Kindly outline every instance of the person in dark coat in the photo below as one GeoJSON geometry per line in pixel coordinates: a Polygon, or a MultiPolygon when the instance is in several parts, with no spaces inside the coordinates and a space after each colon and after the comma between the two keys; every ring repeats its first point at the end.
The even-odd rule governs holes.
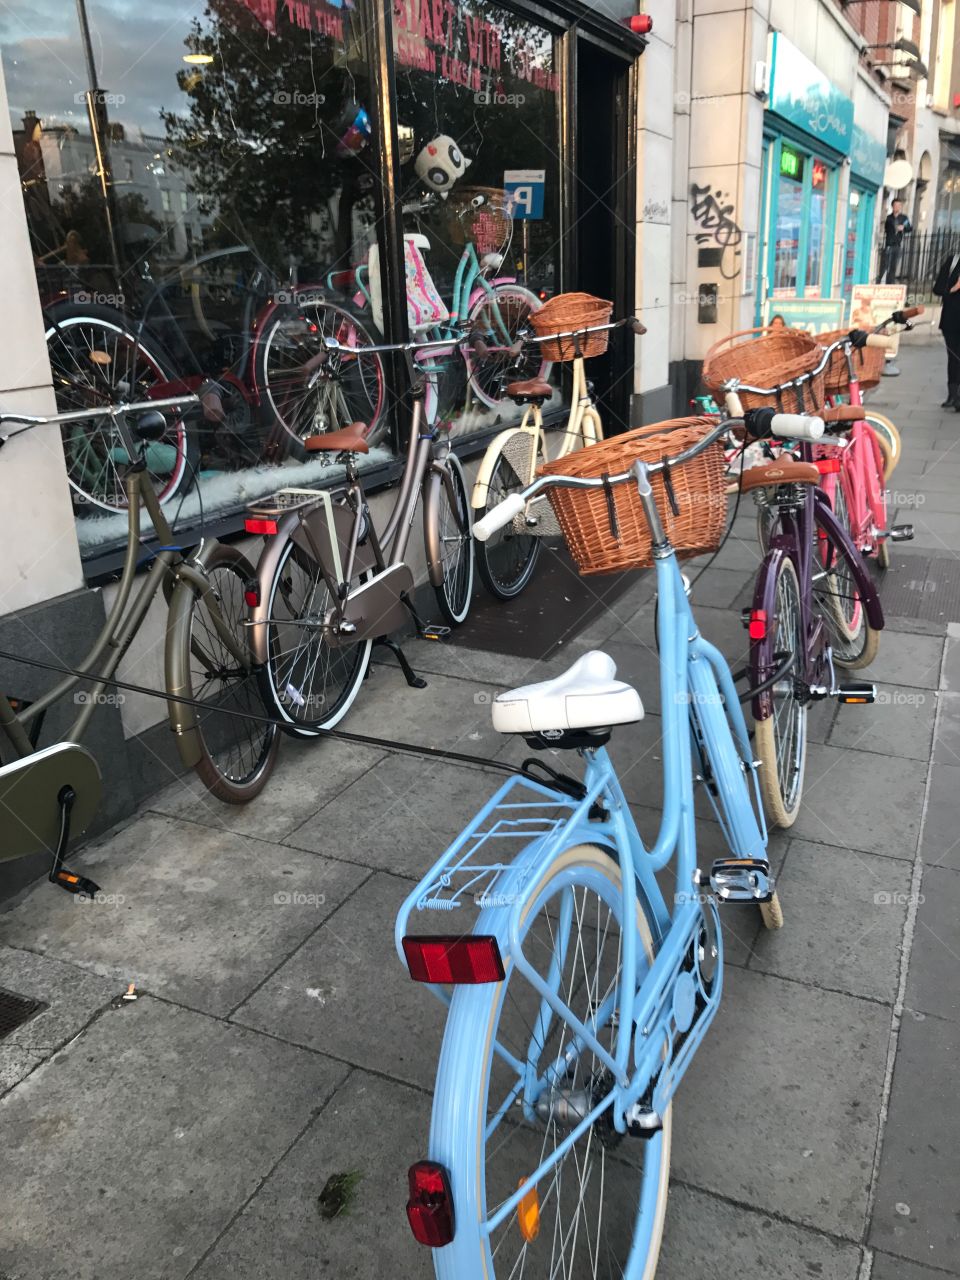
{"type": "Polygon", "coordinates": [[[896,283],[897,270],[905,233],[910,233],[913,229],[908,217],[904,213],[902,200],[894,199],[891,206],[891,210],[884,222],[884,239],[879,272],[876,283],[882,283],[885,275],[887,284],[896,283]]]}
{"type": "Polygon", "coordinates": [[[941,264],[933,288],[933,293],[942,299],[942,306],[939,326],[944,336],[947,350],[947,367],[948,395],[941,407],[954,409],[960,412],[960,250],[946,257],[941,264]]]}

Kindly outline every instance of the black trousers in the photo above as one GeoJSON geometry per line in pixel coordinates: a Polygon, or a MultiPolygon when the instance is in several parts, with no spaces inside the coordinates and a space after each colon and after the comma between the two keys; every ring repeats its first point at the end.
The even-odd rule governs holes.
{"type": "Polygon", "coordinates": [[[896,277],[901,249],[897,246],[885,246],[882,251],[879,273],[877,277],[876,283],[883,283],[885,276],[888,284],[896,283],[896,277]]]}
{"type": "Polygon", "coordinates": [[[947,380],[949,385],[960,385],[960,329],[943,330],[947,351],[947,380]]]}

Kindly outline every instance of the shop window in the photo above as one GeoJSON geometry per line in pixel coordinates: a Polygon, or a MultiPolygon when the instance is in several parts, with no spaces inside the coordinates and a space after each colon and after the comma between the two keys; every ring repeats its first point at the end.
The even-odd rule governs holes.
{"type": "MultiPolygon", "coordinates": [[[[408,319],[414,332],[441,334],[464,323],[505,339],[524,330],[528,315],[558,286],[560,243],[558,77],[553,35],[541,26],[481,0],[455,4],[394,0],[393,11],[403,219],[407,239],[408,319]]],[[[536,373],[540,362],[531,358],[518,372],[506,357],[495,356],[471,371],[457,358],[444,370],[440,412],[453,419],[458,435],[485,430],[519,412],[504,394],[504,380],[536,373]]]]}
{"type": "Polygon", "coordinates": [[[804,297],[820,297],[822,281],[826,224],[827,184],[827,168],[821,160],[814,159],[811,166],[811,186],[807,232],[807,250],[804,297]]]}
{"type": "MultiPolygon", "coordinates": [[[[368,111],[371,94],[361,21],[355,7],[318,0],[160,0],[119,10],[108,0],[50,7],[42,42],[9,10],[0,27],[8,99],[39,292],[45,311],[53,377],[61,409],[202,389],[207,395],[203,417],[172,423],[168,438],[149,446],[146,460],[162,498],[184,528],[241,507],[243,499],[281,483],[272,466],[295,467],[297,485],[323,479],[324,462],[304,452],[303,437],[354,419],[366,420],[381,442],[370,458],[382,464],[389,440],[382,360],[361,354],[376,332],[356,290],[336,291],[336,273],[368,261],[374,238],[376,181],[368,111]],[[330,333],[359,352],[335,383],[318,384],[304,370],[330,333]],[[96,62],[96,86],[88,83],[79,19],[89,25],[96,62]]],[[[82,552],[92,556],[126,536],[119,473],[127,454],[103,418],[86,433],[68,433],[65,444],[82,552]]],[[[467,127],[475,103],[445,83],[435,96],[444,130],[461,131],[479,174],[487,168],[467,127]],[[460,99],[472,109],[453,121],[460,99]]]]}
{"type": "Polygon", "coordinates": [[[803,211],[803,186],[804,156],[783,144],[781,153],[775,213],[775,236],[773,286],[773,297],[787,297],[796,295],[798,283],[800,237],[803,211]]]}

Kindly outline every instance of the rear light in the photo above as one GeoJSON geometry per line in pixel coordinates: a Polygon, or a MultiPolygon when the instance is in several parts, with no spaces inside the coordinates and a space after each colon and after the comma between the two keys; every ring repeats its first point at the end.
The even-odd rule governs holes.
{"type": "Polygon", "coordinates": [[[767,634],[767,615],[765,610],[753,610],[750,615],[748,630],[750,638],[755,640],[764,639],[767,634]]]}
{"type": "Polygon", "coordinates": [[[647,35],[652,31],[653,25],[653,21],[651,16],[647,14],[638,14],[626,19],[622,20],[624,25],[633,33],[637,35],[647,35]]]}
{"type": "Polygon", "coordinates": [[[245,521],[245,529],[247,533],[256,535],[269,536],[277,533],[278,526],[276,521],[271,519],[257,518],[247,518],[245,521]]]}
{"type": "Polygon", "coordinates": [[[437,935],[417,936],[409,935],[403,938],[403,948],[410,975],[413,981],[462,985],[498,982],[504,979],[504,967],[496,938],[490,935],[465,935],[461,937],[437,935]]]}
{"type": "Polygon", "coordinates": [[[256,607],[260,605],[261,599],[261,595],[259,582],[255,579],[251,579],[245,584],[244,595],[245,602],[248,607],[256,607]]]}
{"type": "Polygon", "coordinates": [[[410,1197],[406,1206],[407,1215],[414,1237],[420,1244],[435,1248],[443,1247],[454,1239],[454,1210],[447,1172],[441,1165],[427,1161],[422,1161],[410,1166],[408,1173],[410,1197]]]}
{"type": "Polygon", "coordinates": [[[814,461],[818,471],[822,475],[836,474],[840,472],[841,468],[841,463],[839,458],[827,458],[814,461]]]}

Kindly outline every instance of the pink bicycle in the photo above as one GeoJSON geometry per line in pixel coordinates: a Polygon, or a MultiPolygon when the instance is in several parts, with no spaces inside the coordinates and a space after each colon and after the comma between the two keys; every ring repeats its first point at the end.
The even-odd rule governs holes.
{"type": "MultiPolygon", "coordinates": [[[[821,483],[835,513],[862,555],[874,558],[883,570],[890,564],[889,542],[912,540],[913,526],[906,524],[888,527],[886,476],[889,459],[884,440],[866,420],[857,420],[843,443],[819,446],[818,459],[825,461],[836,459],[839,465],[836,469],[825,469],[821,483]]],[[[864,386],[876,385],[882,369],[884,350],[893,340],[882,335],[891,324],[909,330],[909,320],[924,312],[920,306],[895,313],[869,333],[855,330],[829,345],[833,352],[827,372],[827,390],[834,405],[844,394],[852,407],[862,408],[864,386]]]]}

